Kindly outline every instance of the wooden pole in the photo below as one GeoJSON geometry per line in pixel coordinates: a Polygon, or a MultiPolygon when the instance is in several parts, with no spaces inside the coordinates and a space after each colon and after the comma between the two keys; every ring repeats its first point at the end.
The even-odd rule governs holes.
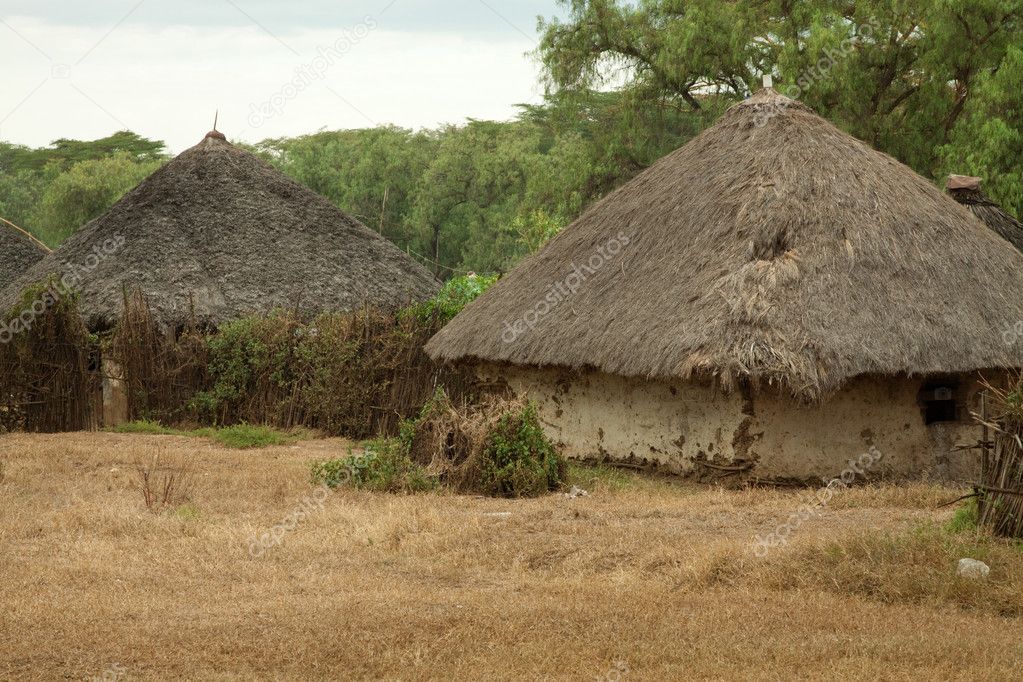
{"type": "Polygon", "coordinates": [[[20,233],[31,241],[47,254],[51,253],[51,249],[27,231],[10,221],[0,217],[0,221],[14,230],[20,233]]]}

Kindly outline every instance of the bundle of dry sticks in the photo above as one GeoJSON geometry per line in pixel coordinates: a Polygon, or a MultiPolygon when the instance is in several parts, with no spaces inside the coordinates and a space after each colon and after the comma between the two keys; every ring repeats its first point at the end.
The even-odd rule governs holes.
{"type": "Polygon", "coordinates": [[[985,436],[984,441],[981,481],[976,485],[980,525],[1003,537],[1023,538],[1023,377],[1017,377],[1004,388],[996,387],[988,382],[986,388],[985,404],[979,419],[983,427],[991,432],[991,438],[985,436]]]}

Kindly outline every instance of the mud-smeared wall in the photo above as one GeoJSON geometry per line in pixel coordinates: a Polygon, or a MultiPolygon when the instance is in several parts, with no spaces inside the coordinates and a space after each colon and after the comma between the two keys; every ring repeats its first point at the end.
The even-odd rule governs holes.
{"type": "Polygon", "coordinates": [[[955,449],[979,441],[981,431],[969,420],[969,408],[977,389],[971,381],[961,381],[961,422],[926,425],[919,397],[924,379],[866,377],[855,380],[822,405],[801,405],[777,389],[743,389],[726,393],[708,383],[653,381],[565,370],[486,366],[480,371],[486,378],[503,380],[511,389],[536,401],[548,434],[563,447],[566,456],[578,459],[602,459],[651,465],[672,473],[709,479],[816,480],[835,477],[872,447],[883,456],[867,475],[887,479],[926,478],[968,480],[973,477],[978,456],[975,451],[955,449]]]}

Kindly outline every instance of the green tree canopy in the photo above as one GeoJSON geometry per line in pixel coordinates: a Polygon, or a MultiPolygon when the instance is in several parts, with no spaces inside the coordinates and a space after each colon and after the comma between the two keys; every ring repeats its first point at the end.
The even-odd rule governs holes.
{"type": "Polygon", "coordinates": [[[132,189],[161,165],[162,161],[137,162],[134,157],[123,151],[106,158],[85,161],[75,164],[67,171],[56,176],[42,194],[32,220],[36,232],[43,241],[51,245],[57,245],[80,227],[103,213],[127,192],[132,189]]]}
{"type": "Polygon", "coordinates": [[[55,141],[48,147],[32,148],[0,142],[0,173],[11,173],[23,170],[42,171],[48,166],[55,164],[62,170],[66,169],[77,163],[103,159],[120,153],[137,162],[150,162],[166,158],[165,144],[160,141],[149,140],[129,131],[120,131],[110,136],[92,141],[84,141],[62,138],[55,141]]]}
{"type": "Polygon", "coordinates": [[[773,74],[779,90],[802,100],[845,129],[914,167],[917,171],[935,178],[957,159],[992,179],[994,193],[1018,211],[1023,206],[1004,185],[1014,168],[993,152],[1012,142],[1019,123],[1004,116],[1020,109],[1021,90],[1010,85],[1020,79],[1020,66],[1013,47],[1023,43],[1023,0],[864,0],[853,3],[836,0],[637,0],[558,0],[567,10],[567,19],[542,21],[543,38],[539,51],[551,93],[566,93],[596,88],[615,89],[632,97],[637,107],[673,105],[697,112],[719,105],[719,98],[734,102],[758,88],[763,74],[773,74]],[[975,137],[985,116],[998,113],[1003,124],[987,125],[989,152],[977,152],[975,137]]]}

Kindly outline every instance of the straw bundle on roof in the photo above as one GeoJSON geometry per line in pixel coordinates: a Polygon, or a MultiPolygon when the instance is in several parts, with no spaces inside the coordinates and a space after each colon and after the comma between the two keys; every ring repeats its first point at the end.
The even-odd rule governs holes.
{"type": "Polygon", "coordinates": [[[965,206],[986,225],[1018,249],[1023,251],[1023,224],[986,196],[981,189],[981,178],[970,176],[951,175],[946,188],[948,192],[956,201],[965,206]]]}

